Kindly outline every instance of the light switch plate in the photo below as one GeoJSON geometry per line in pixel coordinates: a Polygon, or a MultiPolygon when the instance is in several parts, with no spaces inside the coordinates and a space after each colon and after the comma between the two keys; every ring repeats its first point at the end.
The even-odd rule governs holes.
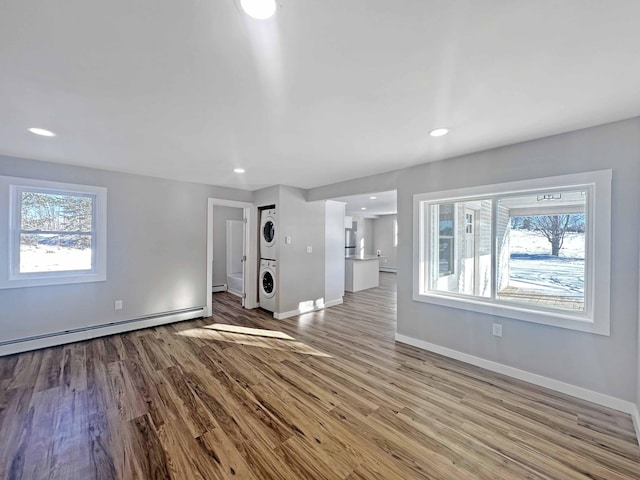
{"type": "Polygon", "coordinates": [[[312,246],[307,246],[306,248],[306,252],[308,253],[312,253],[312,246]]]}
{"type": "Polygon", "coordinates": [[[493,323],[492,326],[493,335],[497,337],[502,337],[502,325],[500,324],[493,323]]]}

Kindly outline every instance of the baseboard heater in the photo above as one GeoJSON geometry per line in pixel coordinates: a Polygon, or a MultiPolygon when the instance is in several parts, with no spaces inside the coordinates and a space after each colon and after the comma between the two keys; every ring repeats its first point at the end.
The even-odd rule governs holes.
{"type": "MultiPolygon", "coordinates": [[[[182,309],[148,315],[130,319],[111,322],[55,332],[16,339],[4,341],[0,341],[0,348],[28,342],[36,342],[40,340],[45,340],[57,337],[70,336],[102,329],[118,327],[141,322],[145,322],[164,317],[185,316],[190,317],[174,321],[180,321],[189,319],[198,318],[198,315],[190,316],[189,314],[203,313],[205,307],[192,307],[190,308],[182,309]]],[[[94,338],[100,335],[86,337],[86,339],[94,338]]],[[[142,328],[147,328],[153,325],[147,325],[142,328]]],[[[82,339],[78,339],[73,341],[82,341],[82,339]]],[[[105,335],[109,335],[113,333],[105,333],[105,335]]],[[[4,354],[0,350],[0,355],[4,354]]]]}

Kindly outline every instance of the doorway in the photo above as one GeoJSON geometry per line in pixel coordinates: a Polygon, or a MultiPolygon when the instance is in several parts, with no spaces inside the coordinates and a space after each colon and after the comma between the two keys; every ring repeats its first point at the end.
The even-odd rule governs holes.
{"type": "Polygon", "coordinates": [[[218,291],[229,290],[229,283],[234,283],[236,294],[241,297],[243,308],[254,308],[258,305],[252,300],[256,295],[256,264],[255,245],[248,240],[251,238],[252,224],[251,220],[253,211],[252,203],[219,199],[209,198],[207,212],[207,253],[206,276],[206,293],[207,302],[205,312],[206,316],[211,316],[213,299],[212,294],[215,285],[218,291]],[[236,221],[232,242],[230,255],[237,257],[235,262],[230,262],[228,256],[228,243],[227,220],[236,221]]]}
{"type": "MultiPolygon", "coordinates": [[[[239,297],[243,298],[244,294],[244,249],[244,226],[242,214],[242,209],[231,209],[234,210],[239,210],[240,219],[226,219],[226,238],[225,245],[226,263],[225,267],[227,291],[239,297]]],[[[214,287],[216,283],[216,263],[214,259],[214,287]]],[[[214,239],[216,234],[215,235],[216,213],[214,210],[214,239]]],[[[214,258],[217,250],[218,246],[214,240],[214,258]]],[[[217,207],[221,209],[226,207],[217,207]]]]}

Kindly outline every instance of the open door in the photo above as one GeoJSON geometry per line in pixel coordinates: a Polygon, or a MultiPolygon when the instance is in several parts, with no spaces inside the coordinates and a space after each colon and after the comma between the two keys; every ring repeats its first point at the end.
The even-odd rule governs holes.
{"type": "Polygon", "coordinates": [[[243,293],[241,299],[243,307],[246,307],[247,289],[247,262],[248,232],[248,218],[247,218],[250,208],[243,208],[242,233],[242,243],[241,262],[241,266],[243,282],[243,293]]]}
{"type": "Polygon", "coordinates": [[[254,308],[258,307],[257,294],[257,284],[258,264],[256,243],[257,239],[255,228],[251,220],[255,214],[253,203],[213,198],[208,199],[207,219],[206,284],[206,295],[205,316],[210,316],[212,312],[212,297],[213,247],[213,210],[215,206],[243,208],[242,233],[241,267],[244,287],[242,289],[242,305],[246,308],[254,308]]]}
{"type": "Polygon", "coordinates": [[[245,246],[245,224],[243,220],[226,220],[226,267],[228,290],[235,295],[239,296],[244,299],[245,287],[244,281],[245,246]]]}

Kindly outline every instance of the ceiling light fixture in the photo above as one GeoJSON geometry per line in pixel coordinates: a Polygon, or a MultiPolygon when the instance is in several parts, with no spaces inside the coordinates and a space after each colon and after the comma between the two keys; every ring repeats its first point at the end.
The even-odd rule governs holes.
{"type": "Polygon", "coordinates": [[[245,169],[241,168],[235,168],[233,171],[236,173],[242,174],[240,173],[245,173],[245,169]]]}
{"type": "Polygon", "coordinates": [[[433,137],[438,137],[446,135],[449,131],[447,128],[438,128],[429,132],[429,135],[433,137]]]}
{"type": "Polygon", "coordinates": [[[255,19],[262,20],[267,19],[273,16],[276,10],[276,4],[275,0],[240,0],[240,5],[246,14],[255,19]]]}
{"type": "Polygon", "coordinates": [[[369,198],[372,200],[374,200],[378,197],[374,196],[371,196],[369,198]]]}
{"type": "Polygon", "coordinates": [[[54,137],[57,135],[56,134],[48,130],[40,128],[29,128],[28,131],[36,135],[48,137],[54,137]]]}
{"type": "Polygon", "coordinates": [[[366,210],[366,207],[361,207],[361,210],[366,210]]]}

